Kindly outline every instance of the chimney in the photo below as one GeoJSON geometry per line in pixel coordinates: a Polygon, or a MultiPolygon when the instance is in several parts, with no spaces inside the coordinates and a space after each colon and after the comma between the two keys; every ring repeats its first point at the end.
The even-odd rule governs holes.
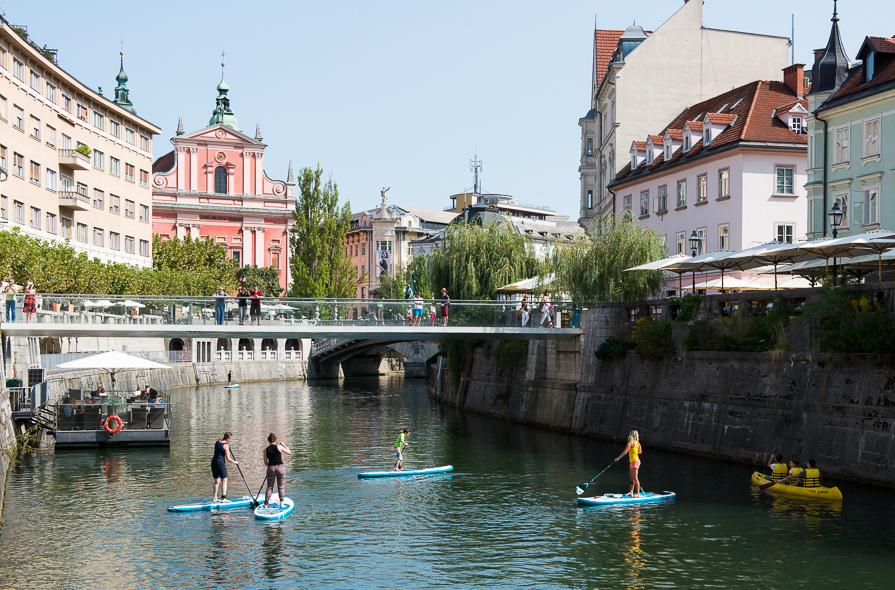
{"type": "Polygon", "coordinates": [[[784,83],[799,99],[803,98],[805,92],[804,79],[804,64],[794,64],[783,69],[784,77],[784,83]]]}
{"type": "Polygon", "coordinates": [[[819,49],[815,49],[814,52],[814,60],[815,62],[819,60],[823,55],[826,49],[827,48],[821,48],[819,49]]]}

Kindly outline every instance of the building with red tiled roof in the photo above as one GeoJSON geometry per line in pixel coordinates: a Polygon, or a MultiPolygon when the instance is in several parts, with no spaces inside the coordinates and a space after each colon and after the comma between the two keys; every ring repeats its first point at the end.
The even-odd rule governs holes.
{"type": "Polygon", "coordinates": [[[596,215],[613,212],[618,207],[606,188],[627,161],[624,150],[659,129],[689,105],[718,94],[723,89],[741,86],[751,80],[776,78],[788,62],[788,38],[714,29],[703,26],[703,2],[683,2],[677,12],[652,32],[638,26],[631,26],[624,30],[595,30],[591,73],[592,81],[588,112],[578,121],[581,131],[581,155],[579,164],[580,202],[579,222],[583,224],[596,215]]]}
{"type": "Polygon", "coordinates": [[[783,81],[754,81],[688,107],[669,123],[661,135],[649,135],[646,142],[633,142],[630,161],[607,187],[621,201],[621,208],[640,218],[642,224],[664,235],[671,253],[689,253],[688,240],[694,233],[700,240],[699,254],[720,249],[739,250],[774,240],[792,241],[805,231],[806,200],[805,191],[807,139],[805,133],[806,101],[783,81]],[[651,159],[648,146],[659,137],[661,152],[651,159]],[[647,143],[646,158],[635,148],[637,143],[647,143]],[[789,107],[784,114],[781,107],[789,107]]]}

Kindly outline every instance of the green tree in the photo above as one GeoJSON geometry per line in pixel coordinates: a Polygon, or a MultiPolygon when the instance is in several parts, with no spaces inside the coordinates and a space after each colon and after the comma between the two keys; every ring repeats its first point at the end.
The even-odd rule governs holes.
{"type": "Polygon", "coordinates": [[[665,280],[662,271],[646,271],[624,272],[629,268],[664,258],[668,254],[664,237],[653,229],[643,227],[636,218],[626,213],[616,216],[609,215],[595,218],[590,229],[590,234],[554,249],[549,264],[554,276],[553,287],[558,291],[565,292],[578,304],[601,301],[633,301],[647,299],[658,294],[665,280]]]}
{"type": "Polygon", "coordinates": [[[431,299],[433,295],[430,277],[429,261],[427,257],[423,255],[417,255],[408,266],[409,280],[412,285],[421,295],[425,299],[431,299]]]}
{"type": "Polygon", "coordinates": [[[405,299],[405,287],[410,283],[410,272],[407,270],[396,269],[393,274],[383,273],[379,278],[380,282],[374,293],[374,298],[385,299],[405,299]]]}
{"type": "Polygon", "coordinates": [[[280,274],[277,268],[273,267],[260,267],[251,265],[240,268],[236,271],[237,280],[245,279],[247,287],[255,285],[260,286],[264,295],[268,297],[278,297],[282,294],[284,290],[280,285],[280,274]]]}
{"type": "Polygon", "coordinates": [[[316,169],[304,168],[300,171],[298,181],[299,193],[293,215],[295,220],[290,237],[290,264],[293,280],[288,294],[293,297],[324,298],[346,298],[354,296],[356,284],[365,281],[366,276],[358,278],[355,268],[351,265],[346,245],[346,236],[350,228],[351,213],[349,201],[339,208],[338,186],[330,180],[325,183],[321,182],[322,170],[319,165],[316,169]]]}

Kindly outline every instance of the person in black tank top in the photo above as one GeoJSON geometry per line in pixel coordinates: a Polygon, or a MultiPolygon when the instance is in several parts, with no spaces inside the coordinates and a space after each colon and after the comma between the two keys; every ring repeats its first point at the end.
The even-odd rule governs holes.
{"type": "Polygon", "coordinates": [[[267,465],[267,487],[265,495],[264,507],[267,507],[273,492],[274,483],[276,482],[278,489],[278,494],[281,507],[285,498],[285,467],[282,456],[283,453],[291,455],[291,452],[287,446],[281,443],[277,443],[277,438],[274,433],[270,433],[268,437],[269,445],[264,449],[263,456],[264,465],[267,465]]]}
{"type": "Polygon", "coordinates": [[[229,443],[232,437],[231,432],[226,432],[222,438],[215,442],[214,453],[211,464],[212,475],[214,479],[213,494],[213,502],[217,502],[218,487],[222,484],[222,496],[221,501],[227,501],[227,494],[228,476],[226,466],[227,461],[238,464],[230,452],[229,443]]]}

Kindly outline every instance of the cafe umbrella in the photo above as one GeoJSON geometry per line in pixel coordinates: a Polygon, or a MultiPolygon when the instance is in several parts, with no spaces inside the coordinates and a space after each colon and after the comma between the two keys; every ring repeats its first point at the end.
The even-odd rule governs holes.
{"type": "Polygon", "coordinates": [[[168,369],[172,367],[137,356],[115,351],[110,351],[89,356],[57,365],[58,368],[67,369],[96,369],[109,371],[111,378],[113,391],[115,390],[116,373],[123,370],[162,369],[168,369]]]}

